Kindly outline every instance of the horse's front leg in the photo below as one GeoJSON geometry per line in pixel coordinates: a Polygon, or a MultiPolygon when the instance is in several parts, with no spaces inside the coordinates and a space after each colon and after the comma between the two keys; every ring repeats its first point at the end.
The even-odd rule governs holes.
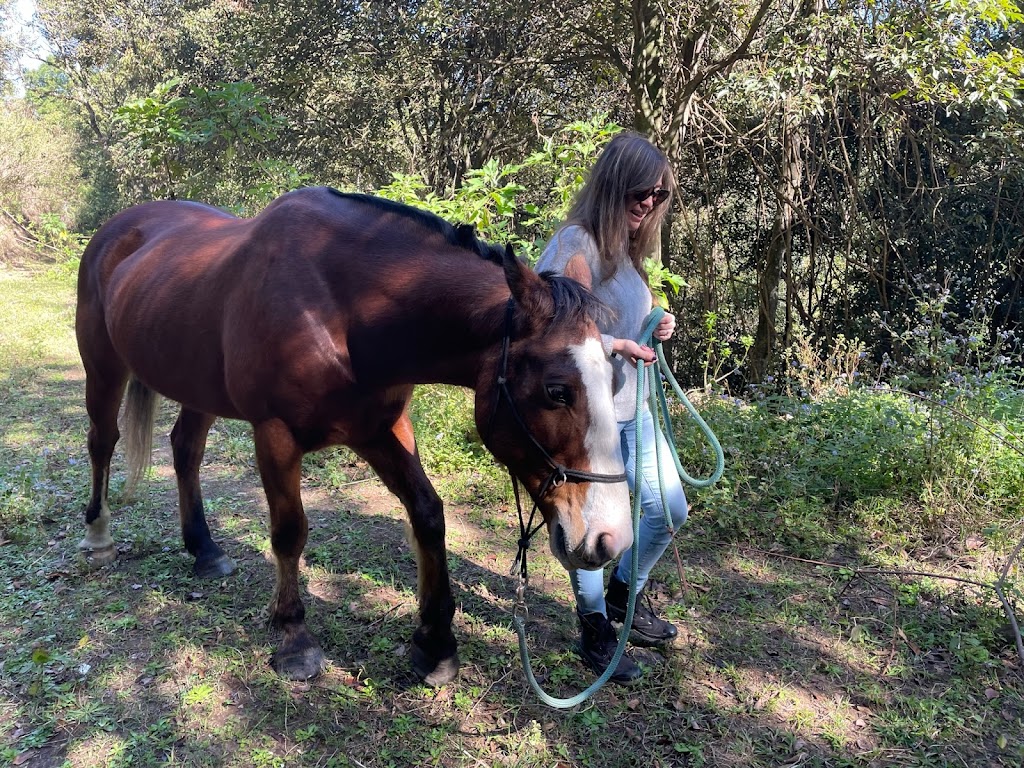
{"type": "Polygon", "coordinates": [[[454,609],[446,556],[443,504],[424,473],[419,458],[408,413],[404,412],[391,429],[373,441],[351,447],[369,462],[385,484],[402,502],[408,513],[412,534],[410,541],[417,555],[419,615],[420,625],[413,635],[411,658],[414,671],[430,686],[440,686],[455,679],[459,668],[456,640],[452,632],[454,609]]]}
{"type": "Polygon", "coordinates": [[[257,461],[270,511],[270,536],[277,567],[277,583],[270,607],[270,623],[283,631],[283,638],[271,661],[271,666],[285,678],[299,680],[314,677],[322,671],[324,659],[320,646],[308,630],[305,621],[305,609],[299,593],[298,568],[308,533],[308,522],[301,502],[300,487],[302,451],[286,425],[277,419],[255,425],[254,438],[257,461]]]}
{"type": "Polygon", "coordinates": [[[171,433],[174,466],[177,478],[182,536],[186,549],[195,557],[194,574],[201,578],[218,578],[232,573],[236,567],[232,561],[212,539],[204,512],[204,504],[199,481],[199,471],[205,450],[207,435],[216,417],[183,407],[171,433]]]}

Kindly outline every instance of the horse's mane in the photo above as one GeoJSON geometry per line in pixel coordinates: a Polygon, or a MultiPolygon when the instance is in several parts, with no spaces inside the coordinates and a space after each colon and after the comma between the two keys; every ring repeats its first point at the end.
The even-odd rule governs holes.
{"type": "MultiPolygon", "coordinates": [[[[358,193],[347,193],[328,187],[329,192],[342,198],[356,201],[380,210],[406,217],[423,227],[444,237],[451,245],[467,250],[488,261],[502,265],[504,257],[504,247],[483,241],[478,238],[474,226],[469,224],[454,225],[434,213],[382,197],[358,193]]],[[[554,309],[553,323],[578,323],[588,318],[596,322],[607,315],[611,310],[585,287],[576,281],[554,272],[546,271],[539,275],[550,286],[554,309]]]]}
{"type": "Polygon", "coordinates": [[[601,325],[601,320],[609,316],[611,309],[584,286],[573,279],[552,271],[543,271],[538,275],[547,282],[550,288],[554,305],[554,315],[552,322],[558,324],[565,322],[576,324],[587,318],[601,325]]]}
{"type": "Polygon", "coordinates": [[[428,211],[385,198],[359,193],[345,193],[333,188],[328,187],[328,191],[342,198],[355,200],[383,211],[407,217],[427,229],[443,236],[451,245],[471,251],[482,258],[500,265],[503,259],[504,247],[483,241],[478,238],[474,226],[470,224],[454,225],[439,216],[428,211]]]}

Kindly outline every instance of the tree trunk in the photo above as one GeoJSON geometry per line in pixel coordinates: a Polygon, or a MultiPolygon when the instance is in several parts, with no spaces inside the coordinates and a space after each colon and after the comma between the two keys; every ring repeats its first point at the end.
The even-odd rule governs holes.
{"type": "Polygon", "coordinates": [[[758,272],[758,319],[754,342],[749,355],[750,379],[756,383],[761,382],[770,369],[776,349],[779,290],[783,267],[792,244],[793,230],[797,220],[795,206],[801,183],[802,167],[799,151],[800,145],[801,125],[788,114],[784,117],[783,136],[783,157],[780,166],[776,205],[773,224],[758,272]]]}

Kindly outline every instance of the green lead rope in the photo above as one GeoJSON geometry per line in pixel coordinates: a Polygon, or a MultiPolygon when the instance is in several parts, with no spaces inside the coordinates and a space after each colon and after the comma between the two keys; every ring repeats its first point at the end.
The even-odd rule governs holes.
{"type": "MultiPolygon", "coordinates": [[[[716,456],[716,468],[706,479],[693,479],[681,466],[672,431],[664,384],[661,376],[653,376],[650,388],[650,409],[657,425],[659,417],[664,425],[663,431],[671,446],[674,463],[680,478],[694,487],[708,487],[719,480],[724,470],[724,455],[720,444],[713,432],[683,392],[670,370],[662,352],[662,343],[653,339],[653,333],[665,312],[659,307],[655,307],[645,321],[638,343],[649,344],[655,348],[662,373],[704,433],[716,456]]],[[[607,668],[588,688],[572,697],[564,698],[553,697],[542,689],[534,674],[527,649],[525,621],[527,613],[525,602],[525,581],[521,581],[517,594],[517,602],[513,617],[513,623],[519,639],[520,656],[529,684],[541,701],[554,708],[567,709],[576,706],[589,698],[603,686],[615,671],[626,647],[635,609],[638,568],[638,551],[633,545],[631,552],[629,594],[624,624],[615,652],[607,668]]],[[[642,482],[642,412],[646,373],[646,365],[638,360],[635,430],[635,487],[642,482]]],[[[640,494],[634,494],[632,506],[632,526],[634,543],[639,539],[640,494]]],[[[659,487],[664,495],[659,451],[657,455],[659,487]]],[[[674,532],[670,516],[666,514],[666,525],[674,532]]],[[[663,496],[664,509],[669,510],[663,496]]]]}

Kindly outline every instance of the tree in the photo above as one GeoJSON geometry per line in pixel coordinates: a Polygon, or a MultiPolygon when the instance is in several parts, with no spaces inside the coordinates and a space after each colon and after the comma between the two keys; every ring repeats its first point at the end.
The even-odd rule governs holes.
{"type": "Polygon", "coordinates": [[[16,74],[16,69],[18,53],[18,38],[17,21],[15,17],[15,0],[0,0],[0,97],[9,95],[13,90],[13,80],[16,74]]]}
{"type": "MultiPolygon", "coordinates": [[[[29,97],[41,115],[62,101],[74,108],[90,149],[89,173],[117,178],[126,201],[144,196],[195,195],[248,210],[283,188],[311,181],[369,190],[391,185],[424,199],[460,199],[460,192],[486,188],[493,202],[479,209],[521,243],[545,235],[555,222],[506,211],[507,169],[528,157],[561,127],[600,115],[648,134],[667,151],[679,173],[680,201],[662,248],[662,263],[687,279],[672,307],[685,316],[681,344],[694,350],[753,336],[747,375],[759,381],[776,368],[787,345],[807,337],[825,347],[840,334],[874,340],[895,354],[926,297],[943,294],[956,317],[977,316],[981,302],[1002,301],[998,317],[1011,321],[1021,285],[1022,179],[1020,14],[1011,0],[882,0],[734,0],[698,5],[669,0],[568,4],[554,0],[496,0],[483,6],[454,0],[372,3],[349,0],[102,0],[40,0],[55,54],[50,67],[32,81],[29,97]]],[[[536,164],[513,175],[535,211],[556,183],[536,164]]]]}
{"type": "Polygon", "coordinates": [[[74,137],[57,125],[41,120],[22,100],[13,99],[0,103],[0,261],[28,245],[34,245],[40,238],[40,231],[49,228],[63,231],[75,224],[84,192],[75,157],[74,137]]]}

